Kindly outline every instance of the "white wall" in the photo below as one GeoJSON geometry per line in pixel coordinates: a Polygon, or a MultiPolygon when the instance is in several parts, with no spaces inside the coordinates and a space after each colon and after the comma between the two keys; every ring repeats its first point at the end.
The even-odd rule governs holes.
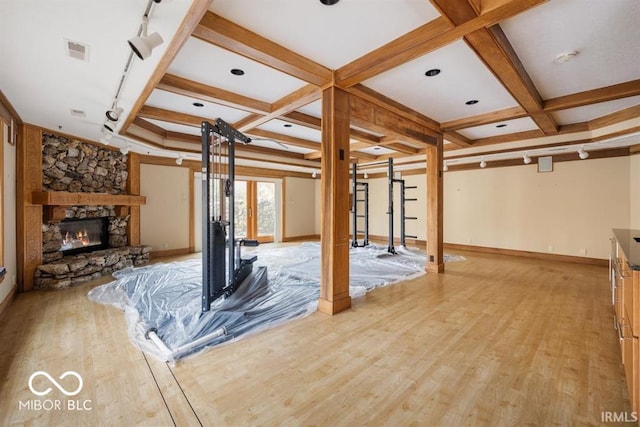
{"type": "Polygon", "coordinates": [[[555,163],[553,173],[538,173],[535,165],[451,172],[445,174],[444,189],[444,241],[450,243],[599,258],[608,258],[609,246],[608,241],[612,228],[625,228],[629,226],[629,216],[630,170],[628,157],[609,158],[555,163]]]}
{"type": "Polygon", "coordinates": [[[3,237],[4,245],[3,249],[4,255],[4,265],[7,271],[4,280],[0,285],[0,302],[1,304],[16,284],[17,271],[16,238],[16,146],[8,144],[8,126],[1,122],[3,127],[2,132],[2,141],[4,152],[4,160],[2,169],[4,188],[3,194],[4,204],[4,222],[3,237]]]}
{"type": "Polygon", "coordinates": [[[285,226],[285,231],[284,235],[288,238],[299,236],[307,236],[316,234],[316,211],[317,198],[316,193],[316,183],[317,179],[287,177],[285,183],[285,201],[286,205],[285,226]]]}
{"type": "Polygon", "coordinates": [[[152,251],[159,251],[189,248],[189,185],[192,178],[190,169],[186,167],[141,164],[141,195],[146,196],[147,200],[146,204],[141,207],[140,221],[141,225],[141,244],[152,246],[152,251]]]}
{"type": "Polygon", "coordinates": [[[630,168],[630,215],[629,228],[636,229],[640,229],[640,154],[629,156],[630,168]]]}

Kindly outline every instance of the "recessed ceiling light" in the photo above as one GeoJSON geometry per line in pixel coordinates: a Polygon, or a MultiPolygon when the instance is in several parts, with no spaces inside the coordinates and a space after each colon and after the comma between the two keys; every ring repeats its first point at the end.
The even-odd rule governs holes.
{"type": "Polygon", "coordinates": [[[470,100],[464,103],[467,105],[473,105],[478,103],[480,101],[473,99],[475,100],[470,100]]]}
{"type": "Polygon", "coordinates": [[[240,69],[235,68],[230,70],[231,74],[238,76],[241,76],[245,74],[245,72],[244,71],[240,69]]]}
{"type": "Polygon", "coordinates": [[[199,102],[193,102],[192,105],[199,108],[204,107],[204,104],[199,102]]]}
{"type": "Polygon", "coordinates": [[[294,125],[287,123],[283,125],[283,126],[287,128],[290,128],[294,125]]]}
{"type": "Polygon", "coordinates": [[[320,0],[320,2],[324,5],[330,6],[335,4],[339,2],[339,0],[320,0]]]}
{"type": "Polygon", "coordinates": [[[432,77],[437,75],[440,74],[441,70],[436,68],[432,69],[431,69],[425,72],[425,75],[429,77],[432,77]]]}
{"type": "Polygon", "coordinates": [[[496,128],[503,128],[507,126],[507,124],[503,124],[505,123],[496,125],[496,128]]]}
{"type": "Polygon", "coordinates": [[[578,54],[580,52],[574,51],[569,51],[567,52],[561,53],[556,56],[553,61],[558,64],[563,63],[570,61],[575,58],[578,54]]]}

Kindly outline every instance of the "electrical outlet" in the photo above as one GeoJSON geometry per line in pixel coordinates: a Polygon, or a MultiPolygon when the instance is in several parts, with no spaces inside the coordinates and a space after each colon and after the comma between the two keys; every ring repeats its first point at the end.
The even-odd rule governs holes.
{"type": "Polygon", "coordinates": [[[587,254],[587,249],[585,248],[581,248],[579,252],[581,256],[586,256],[587,254]]]}
{"type": "Polygon", "coordinates": [[[554,250],[554,249],[553,245],[548,245],[548,249],[547,247],[548,252],[553,252],[554,250]]]}
{"type": "Polygon", "coordinates": [[[166,243],[162,243],[162,247],[163,249],[167,249],[168,247],[168,243],[164,242],[166,243]]]}

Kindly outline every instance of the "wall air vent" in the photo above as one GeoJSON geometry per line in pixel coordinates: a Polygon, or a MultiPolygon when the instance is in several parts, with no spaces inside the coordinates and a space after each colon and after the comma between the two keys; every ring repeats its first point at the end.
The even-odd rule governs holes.
{"type": "Polygon", "coordinates": [[[65,48],[69,56],[73,58],[88,62],[89,54],[89,46],[85,44],[66,39],[65,40],[65,48]]]}

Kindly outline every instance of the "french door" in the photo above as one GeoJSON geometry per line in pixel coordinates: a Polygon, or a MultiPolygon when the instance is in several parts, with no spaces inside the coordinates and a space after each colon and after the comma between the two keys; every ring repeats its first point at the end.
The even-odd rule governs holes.
{"type": "Polygon", "coordinates": [[[262,243],[274,242],[276,215],[275,184],[271,182],[251,181],[235,180],[235,232],[236,238],[244,238],[256,240],[262,243]]]}

